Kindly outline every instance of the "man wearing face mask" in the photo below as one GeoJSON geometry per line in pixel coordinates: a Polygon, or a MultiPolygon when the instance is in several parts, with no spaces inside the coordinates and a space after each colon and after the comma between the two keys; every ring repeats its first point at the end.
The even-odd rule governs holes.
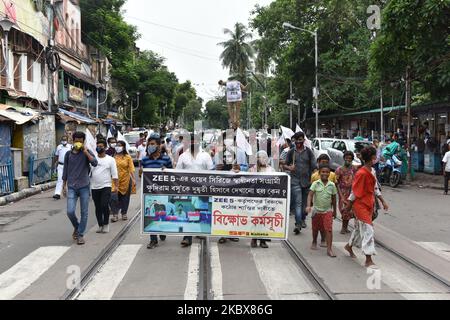
{"type": "Polygon", "coordinates": [[[58,200],[62,197],[61,196],[63,189],[63,183],[62,176],[63,178],[64,161],[66,153],[70,151],[72,149],[72,145],[68,144],[68,137],[64,135],[61,139],[61,143],[57,148],[55,154],[55,165],[57,165],[57,169],[58,179],[56,187],[54,196],[53,197],[54,199],[58,200]]]}
{"type": "Polygon", "coordinates": [[[140,164],[142,160],[146,155],[147,151],[147,141],[145,140],[141,142],[141,143],[137,149],[137,157],[139,164],[140,164]]]}
{"type": "Polygon", "coordinates": [[[91,181],[92,195],[94,202],[96,211],[96,215],[99,228],[96,233],[109,233],[109,218],[110,214],[109,205],[111,197],[112,185],[112,181],[114,184],[114,190],[118,190],[118,173],[115,159],[113,157],[106,155],[106,141],[102,140],[98,140],[96,150],[98,154],[98,165],[92,169],[91,181]]]}
{"type": "Polygon", "coordinates": [[[117,142],[116,138],[112,137],[108,139],[108,143],[109,147],[106,151],[106,155],[113,157],[115,156],[116,152],[115,148],[117,147],[117,142]]]}
{"type": "Polygon", "coordinates": [[[306,210],[307,199],[311,183],[310,179],[313,172],[316,168],[316,159],[312,150],[305,146],[305,134],[302,132],[298,132],[292,138],[295,143],[295,147],[289,151],[286,157],[286,161],[283,167],[291,174],[291,194],[294,198],[295,208],[295,216],[296,222],[294,232],[297,236],[299,234],[302,228],[306,228],[306,224],[305,220],[307,215],[306,210]]]}
{"type": "MultiPolygon", "coordinates": [[[[140,175],[143,169],[173,169],[171,158],[167,155],[163,155],[161,152],[161,139],[159,134],[153,132],[150,136],[147,143],[147,155],[141,160],[140,175]]],[[[155,249],[158,245],[158,239],[157,235],[151,235],[149,244],[147,246],[148,249],[155,249]]],[[[160,238],[163,242],[166,238],[166,235],[160,235],[160,238]]]]}
{"type": "Polygon", "coordinates": [[[84,146],[86,135],[82,132],[74,132],[73,139],[74,144],[71,152],[67,152],[64,159],[63,180],[64,184],[63,189],[64,194],[67,198],[67,214],[74,228],[72,236],[76,241],[79,246],[85,244],[84,235],[88,219],[88,212],[90,193],[90,166],[96,167],[98,163],[96,157],[84,146]],[[80,203],[81,217],[79,222],[76,216],[76,204],[79,197],[80,203]]]}
{"type": "MultiPolygon", "coordinates": [[[[179,158],[176,167],[177,170],[185,170],[196,171],[201,170],[205,171],[214,169],[214,165],[211,156],[205,151],[201,150],[199,142],[195,142],[194,135],[191,135],[190,148],[188,149],[186,148],[179,158]]],[[[192,245],[192,236],[186,236],[181,243],[182,247],[187,247],[192,245]]]]}

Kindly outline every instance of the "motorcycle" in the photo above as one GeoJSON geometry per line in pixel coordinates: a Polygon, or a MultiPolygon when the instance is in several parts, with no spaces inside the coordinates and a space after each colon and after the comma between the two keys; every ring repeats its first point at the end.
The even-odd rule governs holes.
{"type": "Polygon", "coordinates": [[[396,188],[401,183],[402,177],[401,170],[402,166],[402,162],[395,155],[388,159],[384,162],[380,162],[378,167],[378,171],[377,173],[380,184],[381,183],[389,184],[392,188],[396,188]]]}

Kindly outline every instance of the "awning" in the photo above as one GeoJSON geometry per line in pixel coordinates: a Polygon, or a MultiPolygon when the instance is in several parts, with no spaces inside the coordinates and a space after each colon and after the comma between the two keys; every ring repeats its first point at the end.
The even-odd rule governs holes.
{"type": "Polygon", "coordinates": [[[75,121],[79,123],[80,124],[84,123],[85,124],[96,124],[98,123],[94,120],[83,115],[76,113],[71,112],[61,108],[59,108],[59,112],[58,115],[62,120],[66,122],[75,121]]]}
{"type": "Polygon", "coordinates": [[[16,124],[21,125],[22,125],[30,121],[39,119],[39,112],[29,108],[8,106],[10,105],[8,105],[0,104],[0,116],[8,119],[15,122],[16,124]]]}
{"type": "Polygon", "coordinates": [[[94,86],[95,86],[95,81],[94,79],[89,77],[78,71],[72,69],[66,66],[62,65],[61,66],[61,67],[63,70],[71,75],[81,81],[83,81],[94,86]]]}

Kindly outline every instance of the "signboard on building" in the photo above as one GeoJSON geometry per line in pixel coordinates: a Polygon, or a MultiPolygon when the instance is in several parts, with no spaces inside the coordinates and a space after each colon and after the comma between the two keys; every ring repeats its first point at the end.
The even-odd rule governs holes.
{"type": "Polygon", "coordinates": [[[244,173],[205,171],[198,172],[152,169],[144,169],[141,192],[142,210],[141,230],[143,234],[189,235],[204,236],[246,238],[287,239],[290,196],[290,177],[284,173],[244,173]]]}
{"type": "Polygon", "coordinates": [[[79,102],[83,102],[84,100],[84,93],[83,89],[70,85],[69,86],[69,99],[75,101],[79,102]]]}

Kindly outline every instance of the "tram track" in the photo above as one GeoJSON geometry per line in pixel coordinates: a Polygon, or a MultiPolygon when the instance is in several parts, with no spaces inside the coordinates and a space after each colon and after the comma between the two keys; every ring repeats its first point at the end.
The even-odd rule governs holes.
{"type": "MultiPolygon", "coordinates": [[[[395,256],[401,260],[412,266],[417,270],[425,274],[441,284],[445,286],[450,289],[450,282],[434,272],[416,262],[405,255],[399,252],[393,248],[389,246],[382,241],[378,240],[375,236],[375,244],[379,247],[395,256]]],[[[354,227],[349,224],[349,229],[353,231],[354,227]]],[[[335,220],[342,222],[339,218],[335,220]]]]}
{"type": "Polygon", "coordinates": [[[335,295],[328,287],[320,277],[313,269],[311,265],[308,263],[306,259],[289,240],[281,241],[292,257],[308,279],[313,285],[317,290],[320,296],[325,300],[337,300],[337,297],[335,295]]]}
{"type": "Polygon", "coordinates": [[[75,288],[67,290],[61,299],[64,300],[76,300],[100,269],[107,261],[121,244],[132,229],[139,220],[141,216],[141,210],[138,210],[137,212],[120,231],[114,238],[102,251],[94,261],[90,264],[86,270],[81,276],[79,286],[75,288]]]}

